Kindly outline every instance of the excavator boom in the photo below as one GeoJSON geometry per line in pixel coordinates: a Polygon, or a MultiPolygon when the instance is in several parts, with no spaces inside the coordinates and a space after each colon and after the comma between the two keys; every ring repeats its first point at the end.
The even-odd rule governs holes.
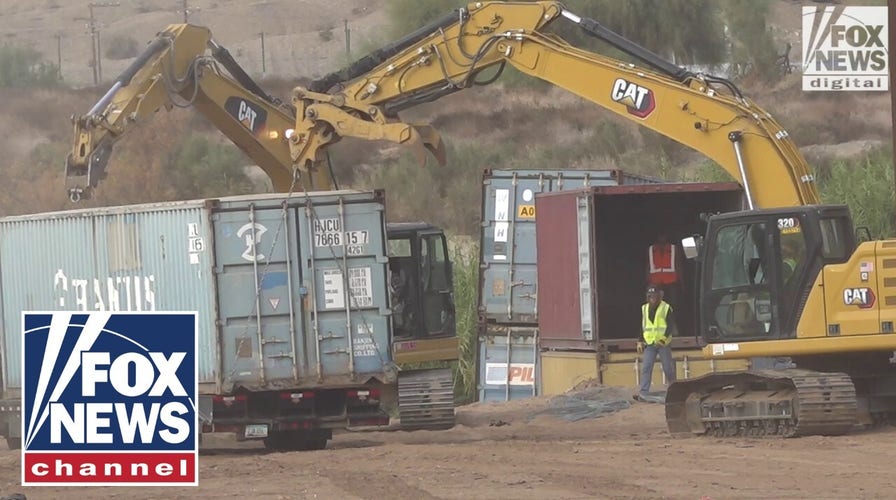
{"type": "MultiPolygon", "coordinates": [[[[496,79],[477,81],[477,76],[488,68],[510,64],[521,72],[551,83],[692,148],[714,160],[745,187],[750,208],[765,208],[818,203],[819,197],[809,166],[782,126],[740,92],[734,84],[722,78],[694,74],[668,62],[592,20],[575,15],[558,2],[476,2],[447,15],[425,28],[360,60],[346,68],[315,81],[306,89],[296,89],[296,97],[321,96],[324,91],[328,97],[305,108],[314,118],[330,120],[338,134],[369,138],[371,126],[384,126],[401,110],[476,85],[487,84],[496,79]],[[588,34],[610,43],[655,69],[649,70],[577,48],[544,29],[558,19],[576,24],[588,34]],[[347,114],[363,119],[340,122],[338,117],[347,114]]],[[[316,119],[305,119],[297,128],[311,128],[316,119]]]]}

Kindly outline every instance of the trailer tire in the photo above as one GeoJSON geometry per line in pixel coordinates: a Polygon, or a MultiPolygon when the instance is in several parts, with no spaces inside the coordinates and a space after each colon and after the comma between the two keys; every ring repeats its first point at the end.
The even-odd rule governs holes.
{"type": "Polygon", "coordinates": [[[10,450],[17,450],[21,449],[21,437],[7,437],[6,439],[7,445],[10,450]]]}

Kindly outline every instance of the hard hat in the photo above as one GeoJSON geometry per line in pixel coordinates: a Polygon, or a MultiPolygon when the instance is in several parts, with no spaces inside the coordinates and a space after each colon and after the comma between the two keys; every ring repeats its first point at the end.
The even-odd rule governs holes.
{"type": "Polygon", "coordinates": [[[659,288],[653,285],[649,285],[646,291],[646,292],[649,296],[651,294],[655,294],[659,295],[661,293],[660,292],[659,288]]]}

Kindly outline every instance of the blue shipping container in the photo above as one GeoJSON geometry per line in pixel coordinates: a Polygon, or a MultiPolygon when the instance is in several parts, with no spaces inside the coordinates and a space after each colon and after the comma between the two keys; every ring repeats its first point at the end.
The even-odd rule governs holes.
{"type": "Polygon", "coordinates": [[[288,201],[283,194],[248,196],[91,209],[0,218],[0,303],[4,397],[17,397],[20,384],[21,314],[22,310],[111,311],[198,310],[200,393],[225,395],[241,387],[262,390],[358,385],[374,378],[390,384],[396,377],[391,358],[384,199],[382,191],[332,191],[293,195],[288,201]]]}

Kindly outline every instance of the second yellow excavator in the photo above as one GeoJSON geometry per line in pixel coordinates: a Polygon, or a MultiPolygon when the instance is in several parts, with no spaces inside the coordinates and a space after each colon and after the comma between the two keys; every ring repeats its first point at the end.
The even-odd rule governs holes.
{"type": "MultiPolygon", "coordinates": [[[[813,173],[786,130],[728,80],[682,69],[590,19],[579,16],[555,1],[509,2],[473,2],[334,73],[294,90],[291,108],[276,120],[269,120],[257,141],[279,140],[278,174],[284,181],[293,167],[313,178],[327,174],[316,165],[321,151],[345,136],[425,145],[444,162],[442,143],[431,127],[402,123],[398,112],[475,85],[493,83],[506,63],[528,75],[548,81],[621,116],[697,150],[718,163],[744,187],[748,210],[709,217],[706,235],[684,241],[685,250],[700,261],[698,336],[706,343],[705,354],[713,359],[787,357],[790,364],[766,370],[711,374],[670,384],[666,400],[666,420],[672,434],[785,436],[846,433],[858,425],[884,420],[896,412],[896,370],[890,356],[896,351],[896,240],[857,243],[849,210],[846,206],[821,204],[813,173]],[[545,29],[556,20],[564,20],[636,58],[649,69],[576,48],[545,29]],[[484,70],[497,67],[498,72],[481,81],[484,70]]],[[[85,188],[93,188],[98,178],[81,159],[101,150],[80,139],[85,148],[75,152],[68,172],[89,175],[85,188]]],[[[179,87],[176,93],[190,95],[190,88],[179,87]]],[[[183,62],[183,68],[199,68],[200,64],[183,62]]]]}

